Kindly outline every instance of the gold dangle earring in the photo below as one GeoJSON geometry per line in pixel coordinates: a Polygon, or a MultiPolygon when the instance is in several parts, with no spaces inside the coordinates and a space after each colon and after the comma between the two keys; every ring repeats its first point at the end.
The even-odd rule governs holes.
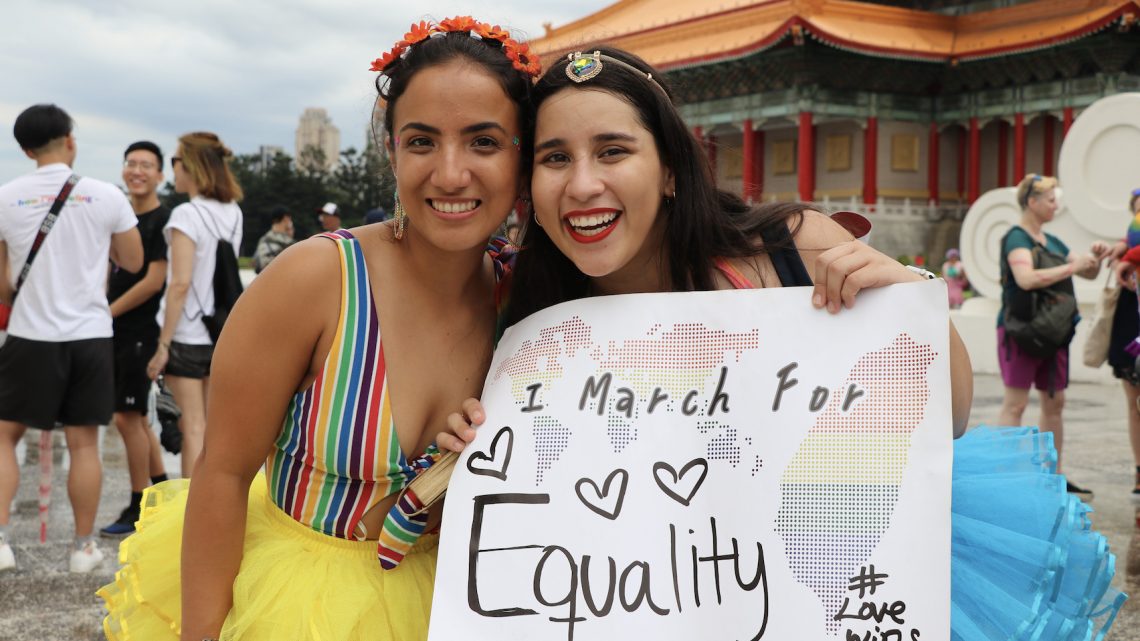
{"type": "Polygon", "coordinates": [[[394,236],[396,240],[401,240],[405,234],[407,222],[407,214],[400,201],[397,188],[394,195],[394,215],[395,225],[394,236]]]}

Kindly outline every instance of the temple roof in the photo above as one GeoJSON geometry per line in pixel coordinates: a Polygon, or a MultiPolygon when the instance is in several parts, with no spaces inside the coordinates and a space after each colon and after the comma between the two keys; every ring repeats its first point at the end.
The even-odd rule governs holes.
{"type": "Polygon", "coordinates": [[[838,48],[872,56],[950,63],[1012,54],[1056,46],[1100,31],[1115,23],[1130,29],[1140,13],[1140,0],[1041,0],[1004,8],[956,16],[843,0],[725,0],[715,3],[695,3],[690,0],[620,0],[606,8],[564,26],[547,30],[546,36],[531,41],[531,48],[542,55],[544,63],[589,44],[604,42],[632,51],[656,66],[667,70],[740,58],[777,45],[790,38],[795,42],[807,37],[838,48]]]}

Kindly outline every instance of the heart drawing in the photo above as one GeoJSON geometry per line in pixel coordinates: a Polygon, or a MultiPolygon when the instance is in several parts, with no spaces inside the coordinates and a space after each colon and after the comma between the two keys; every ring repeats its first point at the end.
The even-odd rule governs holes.
{"type": "Polygon", "coordinates": [[[578,497],[585,506],[597,514],[610,520],[616,520],[621,511],[626,491],[629,475],[627,471],[619,468],[610,473],[600,489],[595,481],[589,478],[582,478],[575,484],[575,491],[578,497]],[[611,496],[611,486],[616,477],[621,480],[615,492],[611,496]],[[584,493],[583,488],[588,485],[592,491],[584,493]],[[612,504],[612,510],[605,507],[606,502],[612,504]]]}
{"type": "Polygon", "coordinates": [[[670,465],[664,462],[656,462],[653,467],[654,479],[663,492],[679,503],[687,507],[703,483],[707,475],[708,467],[707,461],[703,458],[695,458],[682,467],[679,473],[670,465]],[[694,468],[699,468],[699,473],[693,472],[694,468]]]}
{"type": "Polygon", "coordinates": [[[473,453],[467,462],[467,469],[474,474],[494,477],[505,481],[507,469],[509,465],[513,447],[513,430],[508,426],[504,426],[498,432],[493,439],[489,449],[489,454],[479,451],[473,453]],[[505,441],[501,448],[501,441],[505,441]]]}

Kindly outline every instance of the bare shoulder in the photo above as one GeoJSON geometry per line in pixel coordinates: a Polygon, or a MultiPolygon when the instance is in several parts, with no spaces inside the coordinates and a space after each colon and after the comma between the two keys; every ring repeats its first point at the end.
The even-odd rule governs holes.
{"type": "Polygon", "coordinates": [[[256,307],[268,316],[288,312],[287,316],[294,319],[310,316],[304,310],[323,310],[330,304],[335,307],[339,299],[341,270],[339,252],[335,243],[326,238],[314,237],[291,245],[273,260],[253,281],[242,297],[256,303],[256,307]]]}
{"type": "Polygon", "coordinates": [[[796,245],[801,252],[810,251],[821,252],[848,241],[854,240],[854,236],[839,224],[826,215],[818,211],[809,209],[804,211],[801,224],[795,238],[796,245]]]}
{"type": "Polygon", "coordinates": [[[800,227],[795,237],[795,245],[800,254],[808,273],[814,279],[817,260],[821,254],[837,246],[854,240],[854,236],[844,228],[828,216],[818,211],[808,209],[804,211],[800,227]]]}

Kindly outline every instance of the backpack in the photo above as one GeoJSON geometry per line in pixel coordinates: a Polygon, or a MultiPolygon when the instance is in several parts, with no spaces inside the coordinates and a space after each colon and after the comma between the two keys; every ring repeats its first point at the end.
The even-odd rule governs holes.
{"type": "MultiPolygon", "coordinates": [[[[201,320],[205,326],[213,343],[216,344],[230,312],[244,290],[240,277],[240,272],[234,247],[230,240],[221,237],[221,233],[214,233],[217,238],[215,252],[215,267],[212,281],[214,298],[214,312],[209,315],[202,313],[201,320]]],[[[195,204],[195,209],[207,228],[206,219],[195,204]]],[[[235,223],[234,235],[241,221],[240,216],[235,223]]],[[[213,231],[217,232],[216,223],[213,231]]]]}
{"type": "MultiPolygon", "coordinates": [[[[1074,335],[1078,311],[1071,278],[1063,280],[1048,287],[1031,290],[1023,290],[1012,281],[1012,275],[1004,248],[1009,234],[1020,227],[1014,227],[1001,239],[1002,255],[1002,285],[1006,292],[1003,318],[1007,340],[1012,339],[1026,354],[1039,358],[1045,358],[1068,346],[1074,335]],[[1012,283],[1013,287],[1004,287],[1008,283],[1012,283]]],[[[1050,268],[1068,263],[1067,258],[1049,251],[1045,246],[1035,242],[1032,252],[1034,269],[1050,268]]]]}

